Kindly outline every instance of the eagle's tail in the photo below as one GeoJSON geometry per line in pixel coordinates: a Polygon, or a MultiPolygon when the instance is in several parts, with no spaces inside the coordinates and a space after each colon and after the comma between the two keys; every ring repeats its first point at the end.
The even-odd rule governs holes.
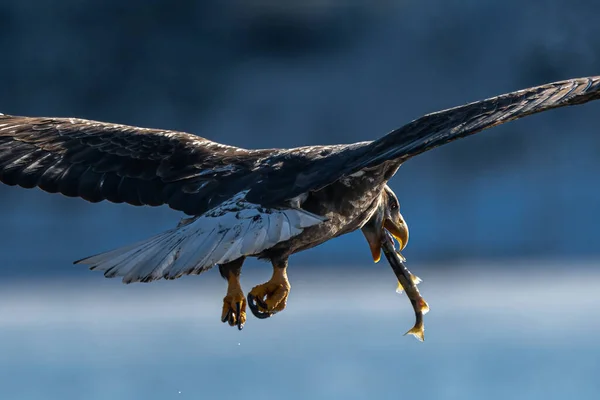
{"type": "Polygon", "coordinates": [[[238,212],[229,212],[213,217],[204,215],[186,220],[174,228],[144,241],[76,261],[75,264],[88,264],[91,270],[103,270],[106,277],[123,277],[123,283],[148,282],[160,279],[175,279],[185,275],[197,275],[209,269],[215,265],[230,262],[241,257],[258,254],[264,250],[301,233],[304,228],[323,222],[324,218],[300,209],[267,210],[248,209],[238,212]]]}
{"type": "Polygon", "coordinates": [[[124,283],[139,282],[148,282],[162,278],[163,271],[174,262],[177,256],[173,245],[177,243],[175,230],[169,230],[146,240],[112,250],[82,259],[74,262],[74,264],[82,264],[89,265],[91,270],[95,270],[104,271],[105,277],[110,278],[122,276],[124,283]]]}

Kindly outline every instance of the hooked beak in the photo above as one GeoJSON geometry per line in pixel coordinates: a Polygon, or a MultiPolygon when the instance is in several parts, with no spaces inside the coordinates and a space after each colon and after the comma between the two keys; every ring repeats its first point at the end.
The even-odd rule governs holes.
{"type": "Polygon", "coordinates": [[[387,230],[399,243],[399,251],[403,250],[407,245],[409,237],[409,232],[406,223],[402,220],[398,223],[394,223],[388,219],[383,220],[382,216],[375,216],[375,217],[364,226],[363,226],[362,231],[368,243],[375,263],[379,262],[381,255],[381,247],[387,230]]]}
{"type": "Polygon", "coordinates": [[[405,248],[408,243],[409,237],[409,232],[408,227],[404,220],[402,220],[396,223],[393,222],[388,219],[386,219],[383,226],[399,243],[399,250],[401,251],[405,248]]]}

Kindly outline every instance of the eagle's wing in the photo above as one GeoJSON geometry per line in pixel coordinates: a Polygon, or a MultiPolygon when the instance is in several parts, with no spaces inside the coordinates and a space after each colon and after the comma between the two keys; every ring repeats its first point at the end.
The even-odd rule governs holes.
{"type": "Polygon", "coordinates": [[[18,117],[0,114],[0,181],[10,185],[17,185],[27,188],[37,187],[52,193],[58,192],[71,197],[81,197],[92,202],[108,200],[113,202],[156,206],[165,204],[191,215],[198,215],[214,207],[248,187],[256,180],[255,167],[260,159],[267,155],[269,151],[253,151],[222,145],[194,135],[178,132],[141,128],[79,119],[18,117]]]}
{"type": "Polygon", "coordinates": [[[279,202],[306,192],[320,189],[342,178],[366,168],[375,167],[391,160],[398,165],[408,159],[423,152],[492,127],[533,114],[559,107],[581,104],[600,98],[600,76],[595,76],[556,82],[517,91],[426,115],[413,121],[375,141],[343,146],[330,146],[325,149],[329,154],[325,157],[313,157],[311,163],[305,165],[294,175],[281,175],[277,178],[266,181],[252,193],[254,199],[259,200],[266,204],[279,202]],[[286,178],[292,181],[283,182],[286,178]]]}
{"type": "Polygon", "coordinates": [[[551,109],[586,103],[600,98],[600,75],[556,82],[513,92],[461,106],[426,115],[390,133],[372,144],[373,156],[369,163],[379,163],[385,160],[406,160],[414,156],[434,148],[498,125],[551,109]]]}

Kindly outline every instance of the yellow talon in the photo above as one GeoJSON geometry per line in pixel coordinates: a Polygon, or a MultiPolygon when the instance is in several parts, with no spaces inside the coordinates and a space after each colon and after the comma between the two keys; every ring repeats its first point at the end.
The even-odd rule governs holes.
{"type": "Polygon", "coordinates": [[[285,267],[274,266],[273,275],[269,281],[263,284],[255,286],[248,294],[249,306],[252,312],[256,317],[261,319],[269,317],[276,313],[284,310],[286,306],[289,293],[291,286],[288,280],[285,267]]]}
{"type": "Polygon", "coordinates": [[[228,287],[227,294],[223,300],[223,306],[221,318],[222,323],[228,322],[230,326],[237,326],[239,330],[242,330],[246,320],[246,305],[247,303],[239,281],[239,276],[231,273],[228,278],[228,287]]]}

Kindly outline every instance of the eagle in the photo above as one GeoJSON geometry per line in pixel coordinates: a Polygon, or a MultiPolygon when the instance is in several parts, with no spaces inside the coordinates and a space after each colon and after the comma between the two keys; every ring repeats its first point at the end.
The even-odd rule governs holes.
{"type": "Polygon", "coordinates": [[[227,284],[221,316],[222,321],[241,330],[246,322],[246,306],[258,319],[268,318],[285,309],[291,286],[287,277],[288,259],[292,254],[315,247],[331,239],[361,229],[376,263],[380,258],[383,235],[392,234],[402,250],[410,240],[408,226],[401,214],[399,200],[387,183],[405,161],[426,151],[501,124],[550,109],[585,103],[600,98],[600,75],[556,82],[509,93],[423,116],[375,140],[350,144],[310,146],[286,149],[246,149],[222,144],[191,134],[167,130],[152,129],[73,118],[27,117],[0,114],[0,181],[6,184],[39,189],[93,202],[107,201],[138,206],[167,206],[187,214],[175,227],[141,242],[85,258],[75,262],[104,273],[107,278],[120,277],[124,283],[145,282],[201,274],[216,265],[227,284]],[[242,267],[247,256],[271,261],[273,272],[269,281],[254,287],[246,297],[239,281],[242,267]]]}

